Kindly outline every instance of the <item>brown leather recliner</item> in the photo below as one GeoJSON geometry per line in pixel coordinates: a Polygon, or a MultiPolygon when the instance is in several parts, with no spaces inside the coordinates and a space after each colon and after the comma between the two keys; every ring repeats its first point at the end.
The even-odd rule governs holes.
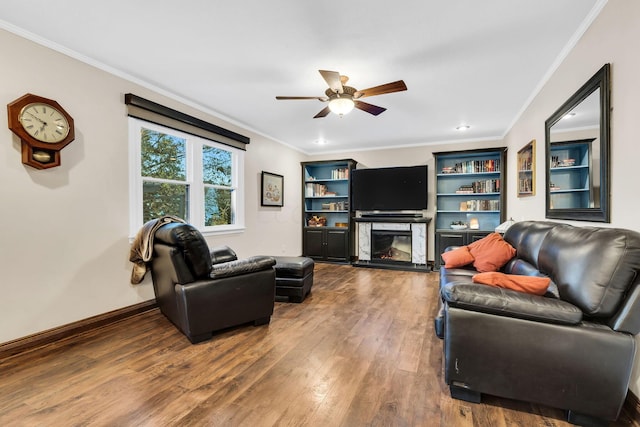
{"type": "Polygon", "coordinates": [[[265,256],[259,256],[238,260],[234,251],[225,246],[210,250],[202,234],[190,224],[170,223],[159,228],[155,233],[153,256],[151,263],[152,277],[156,300],[162,313],[193,343],[209,339],[215,331],[251,322],[257,326],[269,323],[274,308],[275,294],[275,259],[265,256]]]}
{"type": "Polygon", "coordinates": [[[437,335],[444,339],[445,380],[454,398],[479,402],[483,393],[537,403],[568,410],[568,421],[578,425],[604,426],[617,418],[627,393],[636,350],[634,335],[640,334],[640,234],[634,231],[614,228],[582,227],[543,221],[522,221],[510,227],[503,238],[518,250],[515,256],[502,271],[511,274],[549,277],[553,281],[546,295],[539,296],[473,283],[471,278],[476,272],[468,268],[441,268],[440,275],[442,306],[435,322],[437,335]]]}

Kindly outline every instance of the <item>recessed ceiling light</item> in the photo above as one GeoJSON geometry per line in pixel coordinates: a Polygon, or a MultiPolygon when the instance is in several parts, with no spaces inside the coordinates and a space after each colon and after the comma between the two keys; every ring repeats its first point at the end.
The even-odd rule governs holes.
{"type": "Polygon", "coordinates": [[[456,130],[461,131],[465,131],[469,129],[471,127],[468,125],[461,125],[456,127],[456,130]]]}
{"type": "Polygon", "coordinates": [[[563,119],[570,119],[576,115],[576,113],[574,112],[570,112],[563,116],[563,119]]]}
{"type": "Polygon", "coordinates": [[[318,139],[313,142],[318,145],[323,145],[328,144],[328,141],[322,138],[318,139]]]}

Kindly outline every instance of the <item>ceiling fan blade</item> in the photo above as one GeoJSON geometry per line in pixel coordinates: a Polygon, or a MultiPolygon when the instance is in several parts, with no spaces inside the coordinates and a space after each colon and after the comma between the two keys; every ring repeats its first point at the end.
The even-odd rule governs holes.
{"type": "Polygon", "coordinates": [[[330,110],[328,106],[327,106],[313,117],[314,118],[319,118],[326,117],[330,112],[330,110]]]}
{"type": "Polygon", "coordinates": [[[380,114],[385,111],[386,111],[386,108],[381,107],[363,102],[364,101],[354,101],[354,107],[367,112],[375,116],[379,115],[380,114]]]}
{"type": "Polygon", "coordinates": [[[341,77],[339,73],[335,71],[319,70],[320,73],[327,83],[329,87],[334,93],[338,93],[343,94],[343,88],[341,80],[341,77]]]}
{"type": "Polygon", "coordinates": [[[407,90],[406,85],[403,80],[399,80],[394,82],[385,84],[362,90],[359,90],[354,93],[354,98],[359,98],[377,95],[396,92],[407,90]]]}
{"type": "Polygon", "coordinates": [[[328,101],[328,97],[315,97],[295,96],[276,96],[277,101],[278,100],[299,100],[316,99],[324,102],[328,101]]]}

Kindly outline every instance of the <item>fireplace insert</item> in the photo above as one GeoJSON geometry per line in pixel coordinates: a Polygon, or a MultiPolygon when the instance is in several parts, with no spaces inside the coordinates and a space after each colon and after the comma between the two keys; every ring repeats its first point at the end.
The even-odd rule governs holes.
{"type": "Polygon", "coordinates": [[[371,260],[390,262],[411,263],[412,259],[412,236],[410,231],[388,230],[371,230],[371,260]]]}

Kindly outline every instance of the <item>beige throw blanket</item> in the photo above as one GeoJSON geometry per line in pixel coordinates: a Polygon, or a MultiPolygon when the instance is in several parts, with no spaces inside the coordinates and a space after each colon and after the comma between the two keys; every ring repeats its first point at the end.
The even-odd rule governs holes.
{"type": "Polygon", "coordinates": [[[147,271],[147,264],[151,259],[153,252],[153,242],[155,233],[158,228],[168,223],[176,222],[185,223],[185,221],[180,218],[166,214],[165,216],[151,220],[144,224],[137,234],[131,246],[129,260],[134,264],[131,277],[131,284],[137,284],[141,283],[147,271]]]}

